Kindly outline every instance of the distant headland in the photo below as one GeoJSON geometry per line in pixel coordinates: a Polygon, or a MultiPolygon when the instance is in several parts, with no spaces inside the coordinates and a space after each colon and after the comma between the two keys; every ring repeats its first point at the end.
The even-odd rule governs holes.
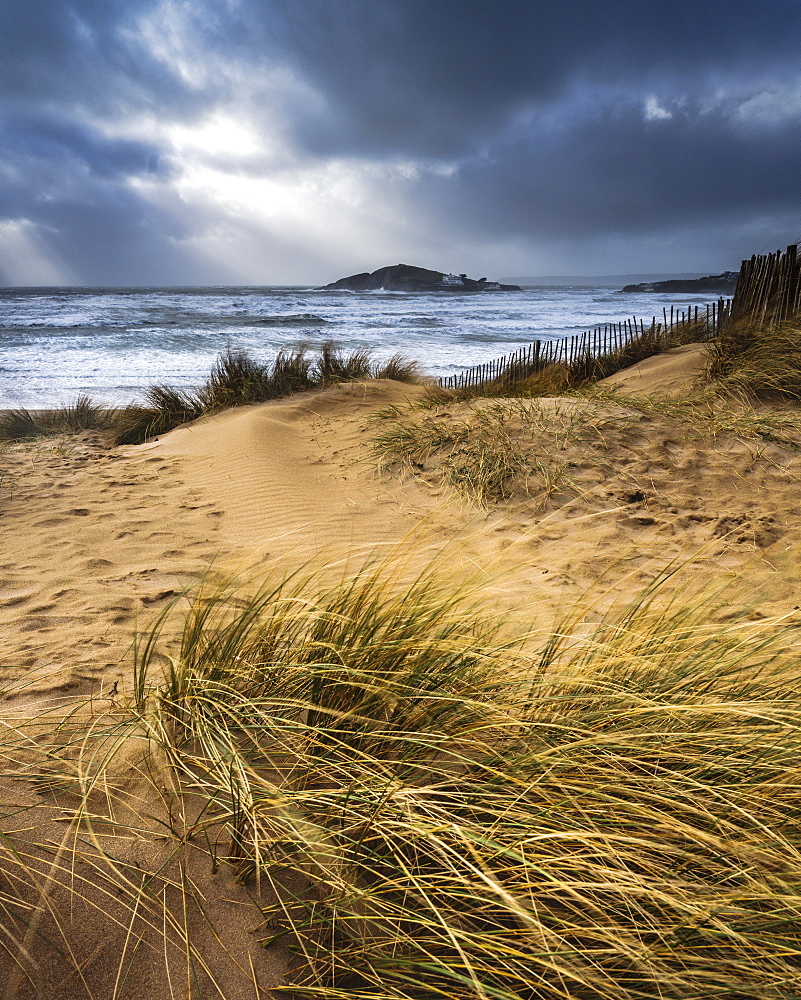
{"type": "Polygon", "coordinates": [[[731,271],[726,271],[718,275],[712,275],[691,279],[672,279],[626,285],[620,290],[625,293],[634,292],[698,293],[713,293],[721,295],[730,295],[734,293],[739,272],[731,271]]]}
{"type": "Polygon", "coordinates": [[[328,290],[345,290],[356,291],[379,290],[415,292],[434,291],[462,292],[469,291],[521,291],[520,286],[493,281],[489,281],[484,277],[477,280],[469,278],[464,274],[450,274],[405,264],[398,264],[380,268],[372,272],[364,272],[344,277],[323,287],[328,290]]]}

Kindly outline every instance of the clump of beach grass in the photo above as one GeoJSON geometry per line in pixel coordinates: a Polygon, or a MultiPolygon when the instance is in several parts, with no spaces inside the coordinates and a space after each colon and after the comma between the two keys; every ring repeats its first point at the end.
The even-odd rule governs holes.
{"type": "MultiPolygon", "coordinates": [[[[6,1000],[45,996],[60,1000],[103,996],[115,1000],[131,1000],[144,994],[170,997],[181,983],[185,994],[226,999],[253,985],[252,970],[244,970],[236,916],[217,921],[211,894],[217,887],[207,851],[196,850],[186,836],[181,809],[192,806],[189,795],[182,800],[174,793],[170,768],[134,713],[101,697],[91,702],[41,708],[35,718],[5,717],[0,742],[2,796],[0,826],[0,995],[6,1000]]],[[[9,698],[24,695],[24,683],[0,691],[9,698]]],[[[250,906],[248,893],[241,891],[238,905],[250,906]]],[[[231,878],[226,897],[238,895],[231,878]]]]}
{"type": "Polygon", "coordinates": [[[591,998],[786,997],[801,968],[801,798],[801,707],[785,636],[775,627],[713,623],[702,601],[657,603],[653,590],[590,630],[575,629],[587,609],[579,609],[521,666],[521,651],[447,583],[428,575],[402,586],[371,571],[330,589],[281,583],[242,603],[221,591],[194,600],[180,638],[161,645],[156,631],[140,643],[136,668],[138,705],[153,740],[163,747],[184,786],[207,801],[192,835],[214,834],[214,850],[238,860],[240,879],[269,881],[279,899],[265,910],[264,944],[286,937],[303,958],[287,991],[294,996],[376,998],[591,998]],[[288,890],[283,874],[301,872],[303,885],[288,890]]]}
{"type": "Polygon", "coordinates": [[[754,405],[754,398],[740,391],[721,393],[719,386],[705,385],[692,395],[667,397],[625,393],[611,387],[588,385],[570,394],[578,398],[602,406],[612,405],[660,418],[683,427],[686,435],[693,439],[715,441],[727,434],[744,443],[752,442],[773,443],[792,451],[797,451],[801,445],[801,415],[796,408],[769,408],[754,405]]]}
{"type": "Polygon", "coordinates": [[[188,988],[226,995],[199,937],[221,933],[200,893],[203,867],[243,883],[265,948],[288,942],[298,955],[290,979],[275,991],[297,997],[416,1000],[602,1000],[677,1000],[718,995],[771,1000],[793,996],[801,963],[801,704],[791,629],[729,609],[724,618],[713,599],[656,586],[601,619],[588,602],[573,607],[550,635],[510,637],[499,618],[481,611],[480,593],[430,571],[408,581],[402,572],[378,566],[333,582],[306,572],[269,582],[253,593],[224,584],[189,595],[136,641],[132,698],[101,718],[76,715],[42,739],[38,766],[30,734],[14,750],[70,827],[58,851],[24,843],[31,820],[16,806],[3,822],[16,831],[0,843],[6,952],[0,960],[19,980],[43,976],[42,948],[63,978],[85,973],[66,921],[54,948],[46,936],[72,891],[78,913],[92,900],[96,920],[109,920],[119,952],[113,995],[121,995],[133,965],[167,963],[183,951],[188,988]],[[164,848],[156,870],[129,859],[149,817],[157,816],[164,848]],[[113,795],[120,759],[148,779],[132,802],[113,795]]]}
{"type": "Polygon", "coordinates": [[[201,400],[191,390],[184,390],[162,385],[149,387],[145,392],[145,404],[132,403],[120,409],[115,420],[114,431],[114,444],[137,444],[170,430],[183,423],[189,422],[203,415],[204,411],[201,400]]]}
{"type": "Polygon", "coordinates": [[[308,388],[308,362],[303,363],[303,356],[297,352],[280,352],[271,371],[269,365],[258,361],[246,352],[228,348],[219,355],[205,381],[194,395],[196,407],[200,412],[216,411],[239,405],[244,405],[263,399],[272,390],[271,379],[277,371],[285,373],[284,378],[294,377],[294,383],[308,388]]]}
{"type": "Polygon", "coordinates": [[[513,399],[508,400],[464,402],[431,409],[414,404],[405,409],[383,410],[376,422],[380,425],[373,439],[373,450],[382,468],[400,468],[445,482],[458,493],[485,508],[523,494],[543,506],[553,497],[574,488],[571,471],[579,459],[597,463],[599,453],[606,451],[605,432],[612,425],[623,429],[627,424],[625,412],[614,415],[573,400],[513,399]]]}
{"type": "Polygon", "coordinates": [[[11,410],[0,414],[0,440],[22,440],[90,430],[110,431],[114,444],[138,444],[205,415],[233,407],[258,403],[337,383],[366,379],[391,379],[413,383],[421,377],[418,364],[398,354],[383,362],[374,361],[368,351],[360,348],[345,354],[332,343],[324,343],[315,358],[304,347],[279,351],[271,361],[259,361],[246,352],[229,348],[220,354],[205,381],[197,389],[181,388],[160,384],[147,387],[142,403],[132,403],[117,410],[94,404],[88,396],[80,395],[74,404],[53,410],[11,410]]]}
{"type": "Polygon", "coordinates": [[[763,406],[745,392],[725,392],[700,380],[685,395],[663,396],[626,393],[617,388],[588,381],[555,397],[457,397],[453,392],[432,388],[416,399],[381,409],[372,416],[374,454],[381,469],[406,471],[432,485],[444,484],[483,507],[518,499],[544,506],[553,498],[596,495],[605,482],[619,479],[625,455],[632,449],[639,449],[655,434],[664,434],[678,441],[745,446],[757,461],[784,462],[790,457],[767,449],[771,445],[789,453],[801,449],[801,414],[793,406],[763,406]]]}
{"type": "Polygon", "coordinates": [[[315,358],[303,348],[281,351],[270,361],[259,361],[246,352],[229,348],[218,357],[206,381],[197,389],[179,390],[164,386],[155,386],[146,390],[144,404],[131,404],[121,411],[116,420],[116,444],[136,444],[204,415],[233,407],[258,403],[341,382],[365,379],[390,378],[411,383],[420,377],[417,364],[397,354],[384,363],[374,361],[364,348],[343,354],[333,343],[325,343],[315,358]]]}
{"type": "Polygon", "coordinates": [[[762,324],[749,320],[732,322],[712,344],[707,376],[721,389],[758,395],[766,393],[792,400],[801,400],[801,324],[798,320],[776,324],[762,324]]]}
{"type": "Polygon", "coordinates": [[[88,395],[80,394],[74,403],[53,409],[43,410],[13,409],[0,413],[0,440],[21,440],[53,436],[57,434],[75,434],[90,430],[106,431],[113,425],[114,413],[100,404],[95,404],[88,395]]]}

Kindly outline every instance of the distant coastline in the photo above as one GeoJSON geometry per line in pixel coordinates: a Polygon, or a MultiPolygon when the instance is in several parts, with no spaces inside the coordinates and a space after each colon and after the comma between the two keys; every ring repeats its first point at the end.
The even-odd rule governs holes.
{"type": "MultiPolygon", "coordinates": [[[[612,288],[621,291],[625,288],[633,288],[637,291],[643,290],[648,286],[657,286],[667,281],[692,282],[706,277],[703,272],[663,272],[649,273],[635,272],[595,275],[557,274],[530,276],[505,276],[501,280],[510,283],[515,283],[525,288],[612,288]]],[[[726,274],[735,272],[723,272],[726,274]]]]}
{"type": "Polygon", "coordinates": [[[624,293],[648,292],[685,293],[712,293],[720,295],[732,295],[735,289],[739,272],[727,271],[717,275],[709,275],[692,279],[671,279],[660,281],[642,282],[635,284],[628,284],[620,290],[624,293]]]}

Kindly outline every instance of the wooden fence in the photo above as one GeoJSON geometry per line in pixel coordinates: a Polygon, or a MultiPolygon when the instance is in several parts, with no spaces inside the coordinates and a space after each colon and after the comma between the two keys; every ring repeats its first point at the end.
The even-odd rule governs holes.
{"type": "Polygon", "coordinates": [[[513,353],[438,380],[439,387],[447,389],[462,389],[497,381],[511,383],[532,375],[552,364],[575,364],[586,357],[600,360],[622,352],[626,345],[638,338],[646,342],[652,353],[657,353],[674,340],[692,337],[697,340],[712,339],[720,333],[730,317],[731,301],[722,298],[700,310],[697,305],[684,311],[676,309],[663,310],[662,323],[655,316],[647,328],[643,320],[635,318],[621,322],[601,325],[579,334],[559,339],[535,341],[513,353]]]}
{"type": "Polygon", "coordinates": [[[796,245],[789,245],[784,252],[778,251],[774,254],[754,256],[742,263],[732,303],[732,321],[752,322],[762,327],[776,325],[801,315],[801,256],[796,245]]]}

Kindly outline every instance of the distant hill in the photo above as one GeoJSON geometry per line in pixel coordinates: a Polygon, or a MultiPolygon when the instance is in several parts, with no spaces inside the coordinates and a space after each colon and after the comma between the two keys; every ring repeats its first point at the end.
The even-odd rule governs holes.
{"type": "Polygon", "coordinates": [[[450,291],[454,292],[496,290],[507,291],[520,290],[519,286],[487,281],[485,277],[477,280],[469,278],[464,274],[455,275],[404,264],[399,264],[380,268],[372,272],[364,272],[341,278],[323,287],[328,290],[347,290],[356,291],[379,290],[416,292],[421,291],[450,291]]]}
{"type": "Polygon", "coordinates": [[[637,292],[694,293],[707,293],[721,295],[732,295],[735,289],[739,272],[727,271],[717,275],[709,275],[692,279],[671,279],[660,281],[643,282],[624,286],[621,291],[626,293],[637,292]]]}

